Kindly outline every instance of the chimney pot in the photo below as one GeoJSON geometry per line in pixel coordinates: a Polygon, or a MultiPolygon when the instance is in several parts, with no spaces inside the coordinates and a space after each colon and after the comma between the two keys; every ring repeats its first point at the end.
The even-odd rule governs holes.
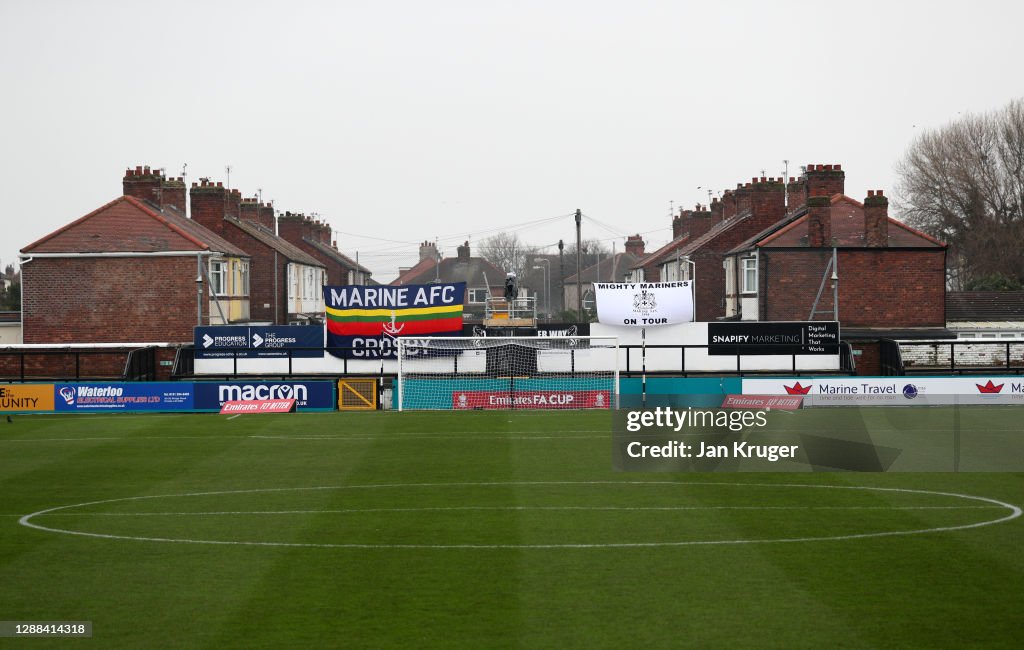
{"type": "Polygon", "coordinates": [[[868,197],[870,198],[874,196],[874,191],[872,190],[868,190],[868,197]]]}
{"type": "Polygon", "coordinates": [[[142,166],[137,166],[135,171],[137,175],[142,175],[142,170],[143,170],[142,166]]]}
{"type": "Polygon", "coordinates": [[[835,164],[832,168],[836,171],[841,171],[841,165],[839,164],[835,164]]]}

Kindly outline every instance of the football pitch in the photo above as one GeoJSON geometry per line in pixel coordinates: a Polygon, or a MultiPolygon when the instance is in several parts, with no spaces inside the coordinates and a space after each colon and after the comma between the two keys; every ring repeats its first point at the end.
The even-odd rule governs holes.
{"type": "MultiPolygon", "coordinates": [[[[1024,473],[629,473],[613,471],[609,412],[469,411],[242,415],[17,416],[0,424],[0,621],[92,621],[92,639],[0,639],[24,647],[396,647],[632,648],[637,647],[1019,647],[1024,608],[1024,473]]],[[[868,428],[923,433],[949,419],[945,408],[849,409],[840,417],[807,410],[788,417],[811,428],[854,418],[868,428]]],[[[1024,408],[995,407],[965,421],[964,438],[972,426],[1018,434],[1024,408]]]]}

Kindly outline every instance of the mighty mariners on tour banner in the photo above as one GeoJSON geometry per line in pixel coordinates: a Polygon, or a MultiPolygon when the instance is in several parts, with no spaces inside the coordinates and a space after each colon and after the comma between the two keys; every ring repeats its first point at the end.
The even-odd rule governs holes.
{"type": "Polygon", "coordinates": [[[645,327],[676,324],[694,321],[693,281],[676,281],[678,282],[595,283],[595,295],[597,306],[598,322],[609,325],[645,327]]]}
{"type": "Polygon", "coordinates": [[[336,357],[369,359],[394,358],[397,352],[397,338],[415,336],[459,335],[463,326],[463,308],[466,282],[418,285],[386,286],[325,286],[327,350],[336,357]]]}

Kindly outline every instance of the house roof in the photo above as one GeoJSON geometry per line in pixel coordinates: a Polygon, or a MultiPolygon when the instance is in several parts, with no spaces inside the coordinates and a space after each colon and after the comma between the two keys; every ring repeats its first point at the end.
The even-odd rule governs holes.
{"type": "Polygon", "coordinates": [[[414,266],[400,274],[391,284],[396,285],[426,283],[439,279],[443,282],[466,282],[468,287],[485,287],[489,282],[492,287],[501,286],[507,274],[485,259],[480,257],[461,258],[457,257],[449,257],[436,262],[432,259],[422,260],[414,266]],[[486,274],[486,284],[484,278],[486,274]]]}
{"type": "Polygon", "coordinates": [[[311,266],[324,267],[324,264],[310,255],[289,242],[279,237],[264,226],[249,220],[241,220],[234,217],[226,217],[225,220],[242,230],[253,238],[278,252],[290,261],[311,266]]]}
{"type": "Polygon", "coordinates": [[[333,247],[318,241],[306,238],[302,240],[312,246],[325,255],[336,261],[343,266],[351,270],[367,273],[371,273],[370,269],[359,264],[333,247]]]}
{"type": "MultiPolygon", "coordinates": [[[[756,247],[771,247],[788,248],[807,247],[807,223],[809,216],[807,207],[803,206],[779,222],[750,238],[727,253],[732,254],[750,250],[756,247]]],[[[832,237],[837,247],[865,247],[864,204],[843,194],[832,195],[830,212],[832,237]]],[[[888,221],[888,246],[896,248],[942,248],[944,244],[932,237],[890,217],[888,221]]]]}
{"type": "Polygon", "coordinates": [[[631,268],[637,268],[646,267],[652,264],[659,264],[675,254],[675,252],[689,241],[689,234],[685,233],[649,254],[635,260],[631,268]]]}
{"type": "MultiPolygon", "coordinates": [[[[582,282],[622,282],[629,271],[636,263],[638,259],[633,253],[623,252],[605,258],[585,269],[579,275],[582,282]]],[[[577,282],[577,273],[565,278],[566,283],[577,282]]]]}
{"type": "Polygon", "coordinates": [[[1024,321],[1024,291],[951,291],[946,294],[945,310],[947,322],[954,321],[984,322],[989,321],[1024,321]]]}
{"type": "Polygon", "coordinates": [[[247,253],[210,230],[189,219],[173,208],[157,209],[150,204],[130,196],[122,196],[30,244],[20,251],[25,254],[52,253],[121,253],[130,252],[147,253],[171,251],[208,251],[249,258],[247,253]]]}

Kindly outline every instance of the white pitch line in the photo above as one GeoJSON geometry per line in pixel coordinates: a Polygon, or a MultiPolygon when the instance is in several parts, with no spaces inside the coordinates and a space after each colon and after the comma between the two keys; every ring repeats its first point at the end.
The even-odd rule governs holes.
{"type": "MultiPolygon", "coordinates": [[[[223,516],[341,514],[429,512],[464,511],[670,511],[684,511],[731,510],[754,511],[789,510],[885,510],[894,511],[917,510],[974,510],[1002,508],[995,505],[963,506],[795,506],[453,506],[397,508],[383,508],[308,510],[240,511],[154,512],[70,512],[50,513],[43,516],[67,516],[76,517],[99,516],[105,517],[164,516],[223,516]]],[[[5,516],[22,517],[21,513],[5,516]]]]}
{"type": "Polygon", "coordinates": [[[22,516],[18,521],[20,525],[47,532],[94,538],[138,541],[235,546],[359,549],[429,549],[433,550],[574,549],[641,548],[841,541],[968,530],[1010,521],[1022,515],[1020,507],[991,498],[955,493],[903,488],[801,484],[778,484],[654,481],[527,481],[523,482],[495,482],[384,484],[287,488],[270,488],[126,497],[53,507],[22,516]],[[1000,518],[965,524],[927,528],[815,537],[651,542],[520,544],[399,544],[264,542],[237,540],[217,540],[118,535],[48,527],[32,522],[33,518],[75,508],[125,502],[157,499],[281,492],[402,488],[546,486],[583,486],[588,485],[663,486],[683,487],[697,485],[705,486],[749,488],[753,487],[846,490],[949,497],[985,503],[1010,510],[1010,514],[1000,518]]]}
{"type": "Polygon", "coordinates": [[[241,414],[237,414],[229,417],[227,420],[232,420],[238,417],[240,417],[241,414]]]}

